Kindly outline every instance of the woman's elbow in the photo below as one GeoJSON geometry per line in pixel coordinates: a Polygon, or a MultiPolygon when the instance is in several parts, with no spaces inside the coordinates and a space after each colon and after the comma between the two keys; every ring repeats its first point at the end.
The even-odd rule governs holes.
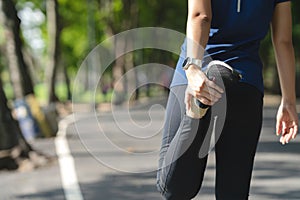
{"type": "Polygon", "coordinates": [[[204,25],[205,24],[210,24],[212,19],[212,16],[204,13],[199,12],[195,12],[195,13],[190,14],[189,19],[190,21],[204,25]]]}
{"type": "Polygon", "coordinates": [[[273,38],[273,44],[276,46],[280,46],[291,47],[293,46],[293,42],[292,38],[288,37],[285,38],[285,37],[281,38],[273,38]]]}

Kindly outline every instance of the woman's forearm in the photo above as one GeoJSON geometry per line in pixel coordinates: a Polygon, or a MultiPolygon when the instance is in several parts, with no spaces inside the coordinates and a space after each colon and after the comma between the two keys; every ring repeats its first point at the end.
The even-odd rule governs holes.
{"type": "Polygon", "coordinates": [[[200,59],[203,57],[204,49],[206,45],[209,38],[210,25],[212,16],[211,9],[211,4],[210,0],[205,0],[201,1],[195,0],[189,0],[188,5],[188,16],[186,32],[187,38],[187,57],[191,57],[200,59]]]}
{"type": "Polygon", "coordinates": [[[291,2],[285,2],[283,3],[279,3],[275,8],[273,16],[272,25],[272,39],[274,47],[276,58],[278,73],[280,81],[282,95],[282,99],[283,103],[288,104],[295,104],[296,99],[295,90],[295,58],[293,45],[292,38],[292,23],[291,6],[291,2]]]}
{"type": "MultiPolygon", "coordinates": [[[[188,0],[188,10],[187,31],[187,57],[201,59],[203,58],[204,50],[208,42],[211,23],[212,16],[211,5],[211,0],[188,0]]],[[[186,95],[186,100],[187,110],[189,110],[191,101],[191,96],[196,98],[206,105],[212,105],[220,99],[223,92],[222,88],[216,85],[214,81],[208,79],[206,75],[200,70],[199,66],[194,65],[190,65],[186,71],[186,75],[188,80],[188,89],[186,95]]]]}
{"type": "Polygon", "coordinates": [[[274,41],[277,65],[278,73],[280,81],[282,95],[282,99],[283,103],[288,104],[295,104],[296,100],[295,89],[295,61],[294,50],[293,45],[291,41],[290,42],[282,41],[283,42],[278,41],[274,41]]]}

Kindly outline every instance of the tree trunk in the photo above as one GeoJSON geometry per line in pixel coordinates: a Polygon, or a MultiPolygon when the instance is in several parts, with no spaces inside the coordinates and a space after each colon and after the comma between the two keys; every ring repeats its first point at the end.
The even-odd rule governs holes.
{"type": "Polygon", "coordinates": [[[20,35],[20,19],[18,18],[14,3],[12,0],[0,0],[0,19],[4,25],[4,29],[6,38],[6,51],[9,69],[10,69],[10,74],[15,96],[16,99],[25,99],[29,106],[32,114],[35,119],[36,120],[43,135],[48,136],[55,135],[49,130],[51,130],[44,114],[41,110],[35,98],[34,93],[32,81],[28,70],[28,66],[26,65],[22,51],[23,44],[20,35]]]}
{"type": "Polygon", "coordinates": [[[0,137],[0,169],[17,169],[19,164],[16,160],[20,157],[28,157],[29,153],[32,149],[28,143],[25,140],[18,125],[17,121],[14,120],[11,114],[11,110],[7,107],[7,100],[2,86],[2,82],[0,79],[0,137]]]}
{"type": "Polygon", "coordinates": [[[113,42],[115,42],[115,54],[117,59],[115,60],[115,64],[113,67],[113,72],[112,70],[113,76],[113,87],[115,96],[114,96],[112,100],[114,104],[118,105],[122,103],[125,99],[125,87],[126,83],[124,78],[123,80],[122,77],[125,71],[125,56],[119,56],[125,51],[126,45],[126,41],[122,40],[118,40],[118,37],[117,40],[113,42]]]}
{"type": "Polygon", "coordinates": [[[66,67],[63,67],[63,72],[64,76],[67,89],[67,100],[70,101],[71,101],[72,97],[70,82],[70,79],[68,74],[67,69],[66,67]]]}
{"type": "Polygon", "coordinates": [[[0,149],[3,150],[11,149],[12,148],[18,144],[17,134],[7,134],[8,123],[11,119],[12,121],[11,113],[8,107],[7,106],[7,101],[2,85],[2,81],[0,81],[0,119],[1,123],[0,130],[0,149]]]}
{"type": "MultiPolygon", "coordinates": [[[[114,91],[116,95],[115,98],[114,103],[119,104],[124,101],[126,97],[127,91],[132,91],[132,89],[136,87],[135,81],[137,80],[136,73],[131,72],[127,74],[126,78],[122,78],[122,82],[119,82],[124,73],[128,72],[130,70],[134,67],[133,52],[126,53],[128,54],[118,57],[132,48],[134,39],[130,35],[126,38],[122,40],[124,41],[119,40],[115,41],[115,54],[117,59],[113,68],[114,91]]],[[[123,0],[123,20],[121,26],[124,29],[120,31],[133,29],[137,26],[138,12],[137,6],[135,1],[129,0],[123,0]]],[[[110,27],[110,30],[116,30],[113,23],[109,23],[110,27]]],[[[136,97],[131,98],[136,100],[136,97]]],[[[138,94],[131,94],[135,96],[138,94]]],[[[108,20],[111,21],[113,20],[108,20]]]]}
{"type": "Polygon", "coordinates": [[[15,97],[17,98],[21,98],[29,94],[34,94],[33,85],[29,72],[28,67],[25,62],[22,51],[23,44],[20,35],[20,19],[18,18],[14,3],[12,0],[0,0],[1,15],[1,20],[4,25],[6,40],[6,50],[9,66],[11,77],[12,84],[14,89],[15,97]]]}
{"type": "Polygon", "coordinates": [[[18,123],[12,116],[11,111],[7,105],[7,99],[3,90],[2,82],[0,78],[0,170],[5,169],[14,170],[18,169],[22,171],[26,171],[31,170],[38,167],[44,166],[53,161],[55,159],[50,157],[36,151],[32,149],[32,147],[28,144],[23,135],[20,128],[18,123]]]}
{"type": "Polygon", "coordinates": [[[47,27],[49,40],[48,49],[48,61],[46,71],[46,81],[48,85],[48,90],[49,94],[48,99],[48,104],[58,101],[58,99],[55,93],[55,85],[56,75],[59,63],[59,53],[60,55],[59,46],[60,31],[58,19],[59,18],[58,9],[58,4],[57,0],[48,0],[46,1],[47,13],[47,27]]]}

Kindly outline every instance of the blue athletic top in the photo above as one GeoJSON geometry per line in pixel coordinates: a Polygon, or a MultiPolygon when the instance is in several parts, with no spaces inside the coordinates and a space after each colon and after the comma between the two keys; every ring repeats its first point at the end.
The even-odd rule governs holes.
{"type": "MultiPolygon", "coordinates": [[[[263,93],[264,90],[262,74],[262,63],[259,54],[259,49],[260,43],[267,33],[269,29],[274,9],[277,3],[285,2],[290,0],[212,0],[212,19],[210,33],[205,55],[203,59],[210,57],[214,60],[220,60],[225,62],[241,73],[243,77],[241,81],[248,83],[258,88],[263,93]]],[[[187,79],[184,71],[182,68],[182,64],[186,56],[186,40],[181,47],[181,53],[176,68],[171,85],[171,87],[178,85],[187,84],[187,79]]]]}

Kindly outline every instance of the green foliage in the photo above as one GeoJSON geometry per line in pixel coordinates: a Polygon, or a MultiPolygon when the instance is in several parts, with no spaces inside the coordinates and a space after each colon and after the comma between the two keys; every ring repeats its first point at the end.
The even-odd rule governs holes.
{"type": "MultiPolygon", "coordinates": [[[[88,37],[88,7],[92,8],[95,26],[96,44],[104,40],[105,38],[131,28],[152,26],[157,27],[164,27],[174,29],[181,32],[185,32],[185,25],[187,9],[187,1],[171,1],[149,0],[138,0],[134,1],[122,0],[115,0],[111,1],[105,0],[92,0],[80,1],[58,0],[60,17],[59,22],[62,30],[61,35],[61,52],[64,65],[68,67],[77,69],[82,61],[86,56],[89,50],[88,37]]],[[[18,9],[22,9],[30,1],[36,8],[41,10],[46,16],[45,0],[18,0],[18,9]]],[[[46,22],[40,26],[46,45],[48,43],[46,27],[46,22]]]]}
{"type": "Polygon", "coordinates": [[[181,32],[185,32],[185,28],[187,13],[187,1],[172,1],[150,0],[140,0],[138,2],[140,14],[140,18],[139,16],[140,21],[139,25],[142,26],[146,26],[163,27],[173,29],[181,32]]]}
{"type": "MultiPolygon", "coordinates": [[[[38,83],[40,84],[36,84],[34,88],[35,94],[39,102],[46,102],[47,100],[48,95],[47,92],[47,85],[44,83],[38,83]]],[[[67,100],[67,88],[65,83],[59,82],[56,86],[56,94],[59,100],[63,102],[67,100]]],[[[8,89],[7,91],[9,91],[8,89]]]]}
{"type": "Polygon", "coordinates": [[[86,4],[81,1],[75,1],[59,0],[59,11],[60,17],[59,21],[61,25],[62,29],[61,36],[61,48],[63,63],[68,67],[74,68],[73,67],[77,68],[78,62],[84,58],[87,50],[87,13],[86,4]]]}
{"type": "Polygon", "coordinates": [[[2,26],[0,26],[0,46],[4,44],[4,39],[5,41],[4,35],[4,31],[2,26]]]}

